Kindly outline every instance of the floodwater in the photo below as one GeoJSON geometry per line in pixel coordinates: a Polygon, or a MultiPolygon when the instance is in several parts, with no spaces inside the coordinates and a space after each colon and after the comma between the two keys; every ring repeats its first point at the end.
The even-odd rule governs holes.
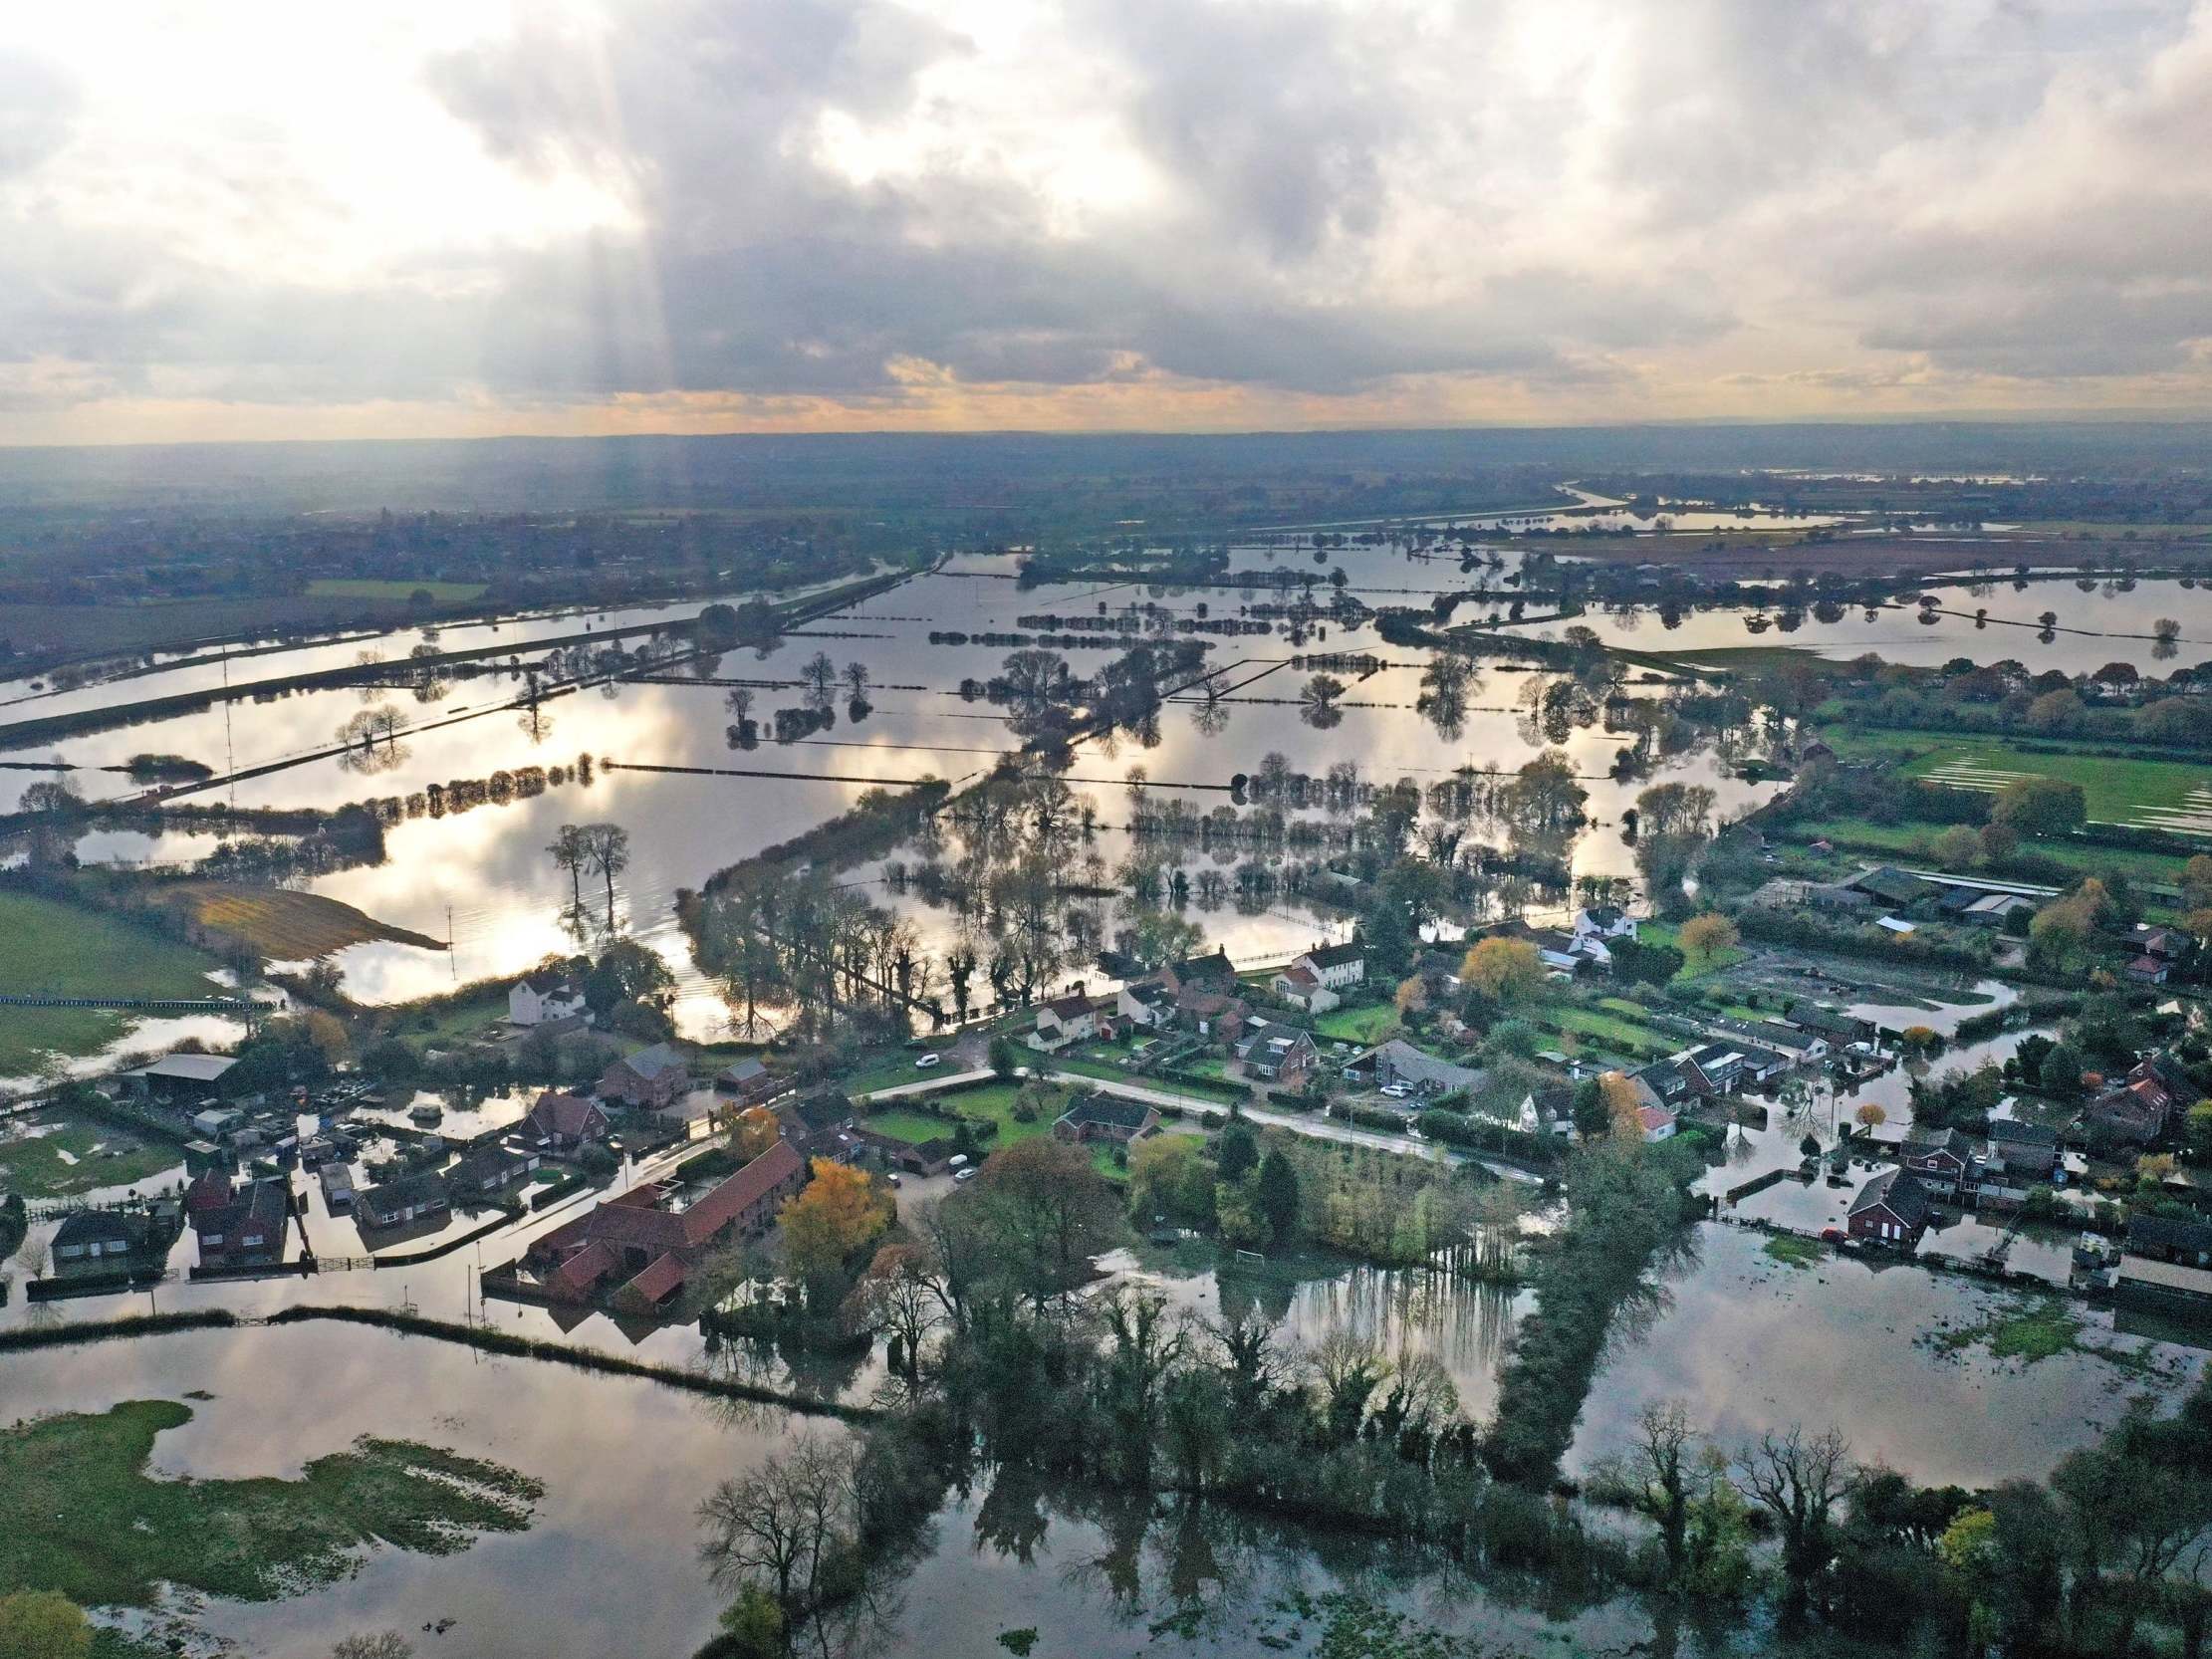
{"type": "Polygon", "coordinates": [[[2044,1477],[2068,1451],[2089,1444],[2119,1419],[2133,1396],[2147,1394],[2169,1409],[2203,1370],[2201,1351],[2116,1334],[2109,1314],[2077,1306],[2088,1327],[2080,1341],[2129,1356],[2118,1363],[2094,1353],[2070,1352],[2028,1363],[1990,1358],[1985,1344],[1944,1354],[1927,1333],[1978,1325],[2015,1303],[2018,1294],[1907,1265],[1834,1254],[1811,1268],[1791,1268],[1766,1256],[1762,1234],[1710,1222],[1696,1227],[1691,1258],[1655,1276],[1660,1301],[1644,1319],[1617,1323],[1586,1405],[1567,1467],[1579,1475],[1628,1443],[1638,1411],[1656,1401],[1678,1397],[1720,1445],[1734,1447],[1769,1431],[1843,1429],[1859,1462],[1883,1462],[1925,1484],[1992,1485],[2007,1479],[2044,1477]]]}
{"type": "MultiPolygon", "coordinates": [[[[561,824],[612,820],[631,832],[631,862],[612,894],[616,924],[661,952],[678,974],[678,1030],[699,1040],[726,1034],[724,999],[694,969],[672,915],[676,891],[847,809],[871,785],[977,778],[1018,745],[999,710],[960,695],[960,683],[996,672],[1007,646],[931,641],[930,632],[1038,633],[1038,615],[1078,616],[1157,595],[1172,614],[1230,616],[1272,599],[1262,591],[1082,585],[1021,589],[1008,558],[968,558],[823,619],[765,652],[741,651],[631,681],[547,697],[534,712],[500,706],[521,688],[512,674],[455,679],[426,705],[404,692],[312,691],[74,738],[56,747],[73,766],[116,766],[138,752],[181,753],[219,768],[273,767],[198,795],[247,807],[314,807],[414,795],[433,785],[535,766],[563,771],[541,794],[400,822],[388,831],[386,862],[319,877],[314,888],[392,925],[452,943],[450,952],[377,941],[338,954],[349,993],[369,1004],[410,1000],[596,944],[610,903],[604,886],[574,894],[546,851],[561,824]],[[797,701],[798,666],[818,651],[867,668],[870,710],[802,741],[732,748],[723,681],[750,680],[755,720],[797,701]],[[370,701],[387,702],[407,727],[376,755],[310,758],[370,701]],[[719,768],[745,777],[638,770],[656,767],[719,768]]],[[[1200,812],[1221,805],[1228,780],[1273,750],[1310,775],[1351,760],[1366,780],[1433,782],[1462,767],[1512,769],[1545,746],[1520,706],[1531,674],[1507,666],[1483,674],[1462,725],[1446,732],[1414,711],[1424,654],[1381,647],[1370,629],[1318,621],[1299,631],[1213,637],[1207,661],[1239,690],[1209,708],[1191,697],[1169,702],[1153,731],[1084,744],[1071,775],[1102,824],[1093,846],[1108,871],[1129,857],[1127,772],[1141,766],[1155,791],[1185,789],[1200,812]],[[1334,722],[1313,723],[1296,701],[1307,672],[1291,655],[1342,648],[1373,652],[1391,665],[1353,684],[1334,722]]],[[[1567,733],[1563,747],[1586,777],[1594,825],[1572,853],[1576,873],[1632,874],[1632,850],[1616,833],[1620,814],[1642,787],[1665,778],[1712,784],[1729,814],[1772,792],[1730,777],[1709,754],[1672,758],[1653,778],[1618,785],[1605,776],[1623,739],[1592,726],[1567,733]]],[[[1278,899],[1191,915],[1242,961],[1268,963],[1343,932],[1343,916],[1278,899]]],[[[1394,543],[1329,551],[1377,601],[1450,585],[1394,543]]],[[[206,850],[198,834],[113,831],[86,836],[79,853],[90,861],[168,864],[206,850]]],[[[418,637],[398,633],[255,659],[273,672],[376,650],[394,660],[418,637]]],[[[958,922],[877,884],[870,895],[908,911],[934,954],[948,948],[958,922]]],[[[679,620],[696,611],[689,605],[607,614],[606,626],[679,620]]],[[[161,690],[148,675],[68,695],[131,699],[161,690]]],[[[122,775],[80,771],[75,777],[96,799],[133,793],[122,775]]],[[[38,772],[2,772],[0,792],[11,800],[38,772]]],[[[1109,650],[1069,652],[1086,671],[1109,650]]],[[[1282,550],[1287,575],[1306,561],[1282,550]]],[[[161,673],[205,675],[204,663],[161,673]]]]}

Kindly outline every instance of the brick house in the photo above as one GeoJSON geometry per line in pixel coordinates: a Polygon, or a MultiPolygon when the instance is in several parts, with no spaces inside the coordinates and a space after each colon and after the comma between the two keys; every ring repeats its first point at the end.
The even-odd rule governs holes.
{"type": "Polygon", "coordinates": [[[239,1185],[222,1173],[210,1172],[196,1179],[186,1192],[185,1213],[197,1241],[200,1266],[212,1268],[236,1268],[273,1265],[283,1260],[292,1199],[286,1181],[266,1178],[239,1185]]]}
{"type": "Polygon", "coordinates": [[[1982,1170],[1981,1162],[1970,1142],[1954,1128],[1912,1132],[1900,1146],[1899,1164],[1932,1193],[1946,1194],[1961,1201],[1970,1201],[1978,1187],[1982,1170]]]}
{"type": "Polygon", "coordinates": [[[1233,1050],[1247,1076],[1291,1090],[1302,1086],[1319,1061],[1319,1052],[1309,1033],[1269,1026],[1250,1034],[1233,1050]]]}
{"type": "Polygon", "coordinates": [[[373,1185],[358,1193],[355,1210],[362,1226],[381,1230],[431,1220],[451,1212],[451,1193],[443,1176],[436,1173],[420,1173],[373,1185]]]}
{"type": "Polygon", "coordinates": [[[1073,992],[1045,1003],[1039,1007],[1035,1028],[1027,1040],[1030,1048],[1044,1052],[1054,1052],[1078,1042],[1088,1041],[1100,1035],[1099,1017],[1085,991],[1080,987],[1073,992]]]}
{"type": "Polygon", "coordinates": [[[1852,1239],[1889,1245],[1908,1251],[1915,1248],[1932,1215],[1927,1191],[1913,1175],[1900,1167],[1878,1172],[1860,1188],[1849,1209],[1845,1226],[1852,1239]]]}
{"type": "Polygon", "coordinates": [[[1143,1102],[1103,1094],[1080,1096],[1054,1125],[1053,1134],[1063,1141],[1081,1144],[1100,1141],[1127,1144],[1156,1128],[1160,1118],[1157,1109],[1143,1102]]]}
{"type": "Polygon", "coordinates": [[[606,1140],[612,1124],[604,1109],[595,1101],[585,1097],[547,1089],[538,1097],[524,1119],[527,1131],[557,1153],[572,1152],[587,1144],[606,1140]]]}
{"type": "Polygon", "coordinates": [[[633,1107],[654,1108],[665,1106],[691,1087],[687,1061],[669,1044],[657,1044],[635,1052],[611,1064],[597,1087],[601,1098],[618,1100],[633,1107]]]}
{"type": "Polygon", "coordinates": [[[757,1058],[748,1056],[737,1061],[717,1073],[714,1079],[714,1087],[718,1092],[731,1095],[743,1104],[754,1104],[772,1097],[788,1085],[787,1079],[770,1069],[757,1058]]]}

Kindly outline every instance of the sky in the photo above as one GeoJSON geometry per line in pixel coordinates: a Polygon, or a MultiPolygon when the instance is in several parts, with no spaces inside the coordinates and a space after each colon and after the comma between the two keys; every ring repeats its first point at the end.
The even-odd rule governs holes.
{"type": "Polygon", "coordinates": [[[0,443],[733,430],[1220,429],[2212,409],[2212,0],[75,0],[0,8],[0,443]]]}

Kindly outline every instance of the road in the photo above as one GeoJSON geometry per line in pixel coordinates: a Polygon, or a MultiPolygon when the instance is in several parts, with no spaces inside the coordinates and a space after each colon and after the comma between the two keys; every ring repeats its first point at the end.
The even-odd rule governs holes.
{"type": "MultiPolygon", "coordinates": [[[[1375,1130],[1330,1118],[1320,1118],[1250,1101],[1240,1108],[1246,1120],[1314,1138],[1446,1162],[1474,1162],[1502,1178],[1535,1185],[1540,1177],[1513,1164],[1452,1152],[1427,1139],[1375,1130]]],[[[1197,1115],[1226,1120],[1229,1107],[1171,1090],[1080,1072],[1054,1069],[1047,1066],[1046,1074],[1055,1080],[1197,1115]]],[[[862,1097],[874,1104],[908,1098],[990,1080],[995,1074],[988,1068],[976,1068],[874,1091],[862,1097]]]]}

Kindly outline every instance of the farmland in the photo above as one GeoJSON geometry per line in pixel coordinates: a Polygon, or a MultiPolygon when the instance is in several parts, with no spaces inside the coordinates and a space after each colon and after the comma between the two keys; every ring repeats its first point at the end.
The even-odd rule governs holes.
{"type": "Polygon", "coordinates": [[[320,957],[355,944],[381,940],[442,949],[442,941],[381,923],[354,907],[314,892],[195,881],[167,889],[161,897],[201,926],[234,939],[270,959],[286,961],[320,957]]]}
{"type": "Polygon", "coordinates": [[[318,579],[309,583],[306,590],[308,596],[322,598],[406,599],[418,592],[427,592],[432,600],[439,602],[457,602],[476,598],[486,592],[487,585],[480,583],[363,579],[318,579]]]}
{"type": "Polygon", "coordinates": [[[2081,786],[2089,820],[2097,823],[2212,833],[2212,768],[2165,760],[2130,758],[2089,748],[2037,743],[2033,751],[2000,738],[1956,737],[1914,732],[1831,732],[1830,739],[1840,754],[1855,759],[1896,761],[1902,775],[1956,788],[1994,793],[2017,777],[2038,776],[2081,786]]]}
{"type": "MultiPolygon", "coordinates": [[[[82,909],[37,894],[0,891],[0,993],[146,998],[198,998],[217,994],[206,975],[217,964],[194,949],[122,919],[82,909]]],[[[125,1017],[110,1010],[0,1008],[0,1076],[36,1072],[50,1054],[81,1055],[97,1051],[120,1033],[125,1017]]]]}

